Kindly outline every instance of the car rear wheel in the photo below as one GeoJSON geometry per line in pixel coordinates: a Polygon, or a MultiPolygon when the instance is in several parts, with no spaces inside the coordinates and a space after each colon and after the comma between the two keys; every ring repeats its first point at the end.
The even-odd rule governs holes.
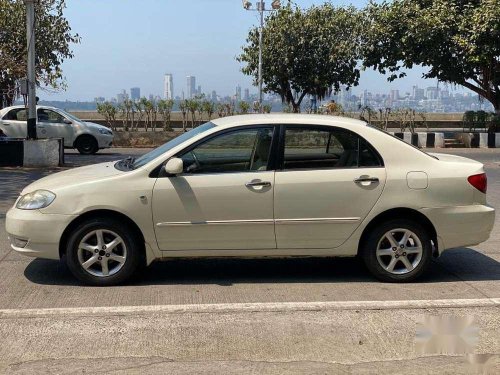
{"type": "Polygon", "coordinates": [[[87,155],[91,155],[97,153],[99,149],[97,140],[92,136],[90,135],[82,135],[76,140],[75,145],[80,154],[87,155]]]}
{"type": "Polygon", "coordinates": [[[130,278],[143,262],[140,239],[135,235],[133,230],[114,220],[91,219],[79,225],[70,236],[66,253],[66,261],[71,272],[81,281],[90,285],[100,286],[115,285],[121,283],[130,278]]]}
{"type": "Polygon", "coordinates": [[[361,254],[365,264],[371,273],[380,280],[391,282],[407,282],[415,280],[423,274],[428,268],[432,259],[432,246],[431,237],[424,227],[413,221],[404,219],[400,220],[396,219],[380,224],[370,232],[363,244],[361,250],[361,254]]]}

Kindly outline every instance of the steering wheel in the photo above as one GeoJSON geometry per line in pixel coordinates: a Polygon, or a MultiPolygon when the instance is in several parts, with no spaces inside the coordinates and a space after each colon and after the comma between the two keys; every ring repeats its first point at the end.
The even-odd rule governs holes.
{"type": "Polygon", "coordinates": [[[195,167],[193,169],[193,164],[192,164],[187,168],[187,172],[191,172],[193,171],[200,170],[201,168],[201,163],[200,163],[198,158],[194,152],[192,151],[189,153],[192,155],[195,167]]]}

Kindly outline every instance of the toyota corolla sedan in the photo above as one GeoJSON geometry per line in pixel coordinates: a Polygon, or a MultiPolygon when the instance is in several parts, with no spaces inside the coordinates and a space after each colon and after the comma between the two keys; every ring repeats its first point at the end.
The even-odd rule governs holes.
{"type": "Polygon", "coordinates": [[[221,118],[197,127],[137,159],[132,158],[60,172],[38,180],[25,188],[7,215],[6,227],[13,249],[24,255],[52,259],[63,259],[77,279],[92,285],[110,285],[124,282],[140,267],[158,259],[200,257],[306,257],[360,256],[372,274],[382,281],[405,282],[414,280],[429,268],[432,259],[447,249],[478,244],[488,239],[494,223],[494,209],[486,204],[487,179],[482,164],[464,157],[426,153],[362,121],[330,116],[280,114],[276,115],[250,115],[221,118]]]}

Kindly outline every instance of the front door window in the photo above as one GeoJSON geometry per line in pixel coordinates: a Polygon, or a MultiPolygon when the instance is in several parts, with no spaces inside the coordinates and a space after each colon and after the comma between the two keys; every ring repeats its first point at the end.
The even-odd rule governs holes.
{"type": "Polygon", "coordinates": [[[269,128],[260,128],[239,130],[220,135],[205,142],[180,156],[184,163],[184,172],[194,174],[247,172],[254,171],[266,171],[268,167],[273,129],[269,128]]]}

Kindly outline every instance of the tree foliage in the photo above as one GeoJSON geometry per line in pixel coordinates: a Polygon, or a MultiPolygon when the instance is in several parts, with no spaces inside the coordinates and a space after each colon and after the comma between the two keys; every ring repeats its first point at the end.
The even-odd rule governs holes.
{"type": "Polygon", "coordinates": [[[429,69],[424,73],[424,78],[435,78],[441,81],[461,85],[475,92],[492,103],[497,112],[500,112],[500,5],[498,0],[395,0],[390,2],[370,3],[366,10],[368,28],[364,40],[364,65],[389,75],[389,81],[404,76],[404,68],[410,69],[416,65],[421,65],[429,69]]]}
{"type": "MultiPolygon", "coordinates": [[[[65,8],[65,0],[39,0],[36,4],[35,12],[36,48],[36,76],[38,85],[57,89],[65,86],[61,66],[64,60],[74,57],[70,47],[71,43],[80,43],[79,34],[72,34],[70,25],[62,13],[65,8]]],[[[19,93],[18,88],[19,79],[26,77],[27,61],[26,16],[26,7],[23,0],[0,0],[0,105],[11,105],[19,93]]]]}
{"type": "MultiPolygon", "coordinates": [[[[279,94],[284,102],[291,104],[295,112],[300,111],[300,105],[304,97],[309,94],[315,95],[321,99],[333,90],[339,90],[341,85],[354,86],[358,84],[359,76],[357,61],[360,56],[359,48],[362,31],[361,13],[355,7],[336,7],[330,4],[314,6],[304,10],[290,4],[268,16],[263,31],[263,79],[265,91],[279,94]]],[[[258,70],[259,30],[255,28],[249,31],[247,43],[237,60],[245,64],[242,69],[243,73],[254,77],[254,83],[257,84],[258,70]]]]}

